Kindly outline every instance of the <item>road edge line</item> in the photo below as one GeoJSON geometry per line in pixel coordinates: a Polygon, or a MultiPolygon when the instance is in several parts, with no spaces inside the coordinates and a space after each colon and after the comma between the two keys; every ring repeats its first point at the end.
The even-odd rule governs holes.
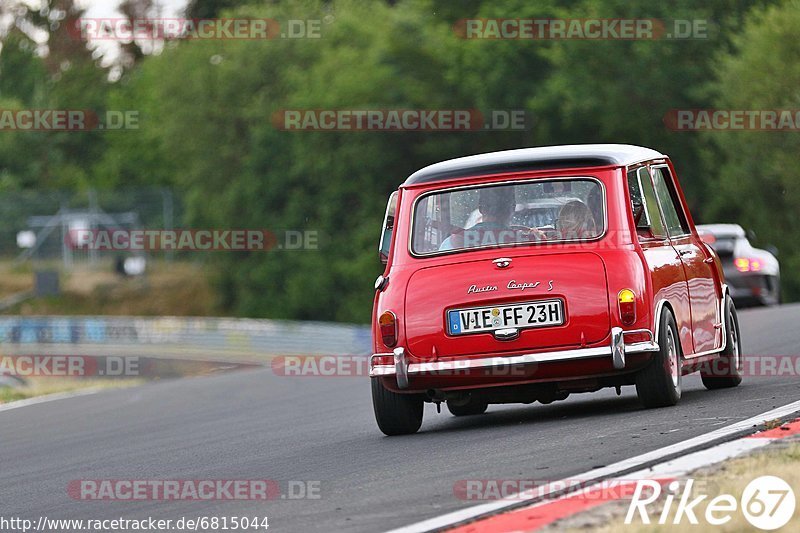
{"type": "Polygon", "coordinates": [[[757,432],[757,428],[769,421],[778,420],[785,421],[800,411],[800,401],[795,401],[702,435],[623,460],[608,466],[591,470],[548,484],[559,488],[549,490],[540,488],[515,494],[499,500],[466,508],[388,531],[387,533],[426,533],[448,529],[517,508],[527,507],[541,501],[566,494],[563,488],[567,481],[578,481],[592,483],[638,471],[698,451],[757,432]]]}
{"type": "Polygon", "coordinates": [[[44,403],[77,397],[95,394],[108,389],[100,388],[92,388],[73,391],[49,394],[35,397],[18,400],[2,404],[0,404],[0,412],[7,411],[23,407],[44,403]]]}

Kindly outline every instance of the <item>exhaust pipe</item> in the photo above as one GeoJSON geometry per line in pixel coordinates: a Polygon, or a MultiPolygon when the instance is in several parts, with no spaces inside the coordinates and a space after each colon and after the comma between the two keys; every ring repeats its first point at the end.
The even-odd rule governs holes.
{"type": "Polygon", "coordinates": [[[441,402],[447,399],[446,395],[443,391],[435,389],[427,389],[426,394],[428,400],[436,402],[441,402]]]}

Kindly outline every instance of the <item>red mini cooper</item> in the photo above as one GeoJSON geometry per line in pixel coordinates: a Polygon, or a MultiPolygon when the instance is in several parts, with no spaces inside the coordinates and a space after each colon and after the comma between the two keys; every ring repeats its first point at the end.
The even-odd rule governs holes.
{"type": "Polygon", "coordinates": [[[699,370],[706,388],[732,387],[741,383],[741,346],[738,321],[717,255],[699,238],[669,157],[651,149],[627,145],[572,145],[512,150],[460,158],[431,165],[412,174],[389,199],[379,251],[386,270],[377,278],[373,314],[373,353],[369,362],[374,410],[379,428],[387,435],[415,433],[421,426],[424,402],[444,403],[455,416],[482,414],[490,403],[549,403],[577,392],[593,392],[602,388],[635,385],[639,399],[646,407],[673,406],[681,396],[681,376],[699,370]]]}

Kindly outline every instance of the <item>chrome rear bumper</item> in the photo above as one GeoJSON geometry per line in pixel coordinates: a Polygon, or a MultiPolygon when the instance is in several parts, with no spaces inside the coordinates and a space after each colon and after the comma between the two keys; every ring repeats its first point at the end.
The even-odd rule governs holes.
{"type": "Polygon", "coordinates": [[[625,331],[620,328],[612,328],[610,345],[605,347],[589,348],[507,356],[503,356],[418,363],[409,363],[405,349],[401,347],[394,349],[393,353],[381,353],[372,355],[370,359],[369,372],[370,377],[388,376],[395,375],[399,389],[409,388],[409,376],[424,374],[435,374],[441,372],[491,368],[564,361],[603,357],[611,357],[615,369],[625,369],[625,354],[654,352],[660,349],[654,338],[652,331],[644,329],[625,331]],[[626,344],[623,338],[627,335],[648,335],[650,340],[626,344]],[[381,356],[393,356],[394,364],[374,364],[374,358],[381,356]]]}

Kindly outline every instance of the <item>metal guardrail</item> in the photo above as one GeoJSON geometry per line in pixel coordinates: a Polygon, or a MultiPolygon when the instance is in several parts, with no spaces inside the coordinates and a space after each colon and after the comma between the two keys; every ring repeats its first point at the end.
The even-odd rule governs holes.
{"type": "Polygon", "coordinates": [[[199,353],[245,353],[248,358],[279,355],[362,355],[370,352],[370,330],[369,326],[315,322],[304,322],[258,319],[172,317],[70,317],[42,316],[38,317],[0,317],[0,349],[14,348],[14,350],[54,345],[65,346],[133,348],[162,348],[166,350],[187,350],[199,353]]]}

